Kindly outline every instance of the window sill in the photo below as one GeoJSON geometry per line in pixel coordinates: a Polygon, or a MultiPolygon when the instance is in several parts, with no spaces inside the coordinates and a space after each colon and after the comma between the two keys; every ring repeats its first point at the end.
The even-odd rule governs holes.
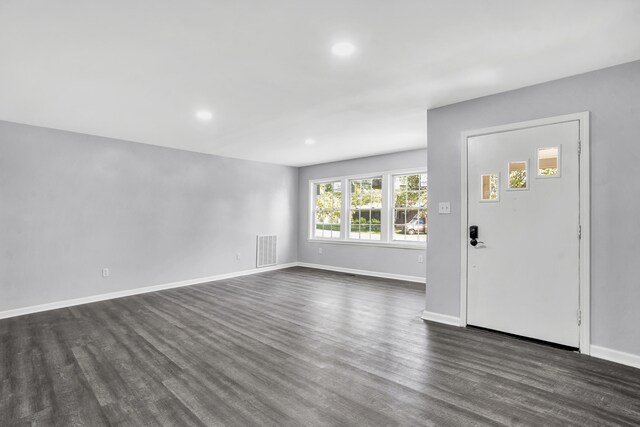
{"type": "Polygon", "coordinates": [[[306,242],[313,243],[333,244],[340,245],[363,246],[372,247],[393,248],[397,249],[420,250],[426,250],[426,242],[422,243],[409,243],[387,242],[365,241],[332,239],[312,238],[308,238],[306,242]]]}

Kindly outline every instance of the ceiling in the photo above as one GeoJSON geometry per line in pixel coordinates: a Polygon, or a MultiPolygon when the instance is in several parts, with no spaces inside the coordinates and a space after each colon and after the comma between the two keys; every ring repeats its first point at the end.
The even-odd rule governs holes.
{"type": "Polygon", "coordinates": [[[372,0],[235,0],[113,0],[98,2],[82,0],[0,0],[0,119],[218,155],[297,166],[426,147],[426,109],[640,59],[640,1],[636,0],[406,0],[394,1],[372,0]],[[357,48],[352,57],[336,57],[330,52],[333,43],[350,40],[357,48]],[[204,122],[194,115],[201,109],[212,111],[214,119],[204,122]],[[317,142],[313,145],[304,144],[309,137],[317,142]]]}

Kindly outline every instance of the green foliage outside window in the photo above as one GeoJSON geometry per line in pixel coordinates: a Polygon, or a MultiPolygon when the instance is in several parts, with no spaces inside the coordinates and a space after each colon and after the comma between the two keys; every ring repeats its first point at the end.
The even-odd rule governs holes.
{"type": "Polygon", "coordinates": [[[334,238],[339,237],[342,201],[342,190],[340,180],[333,182],[323,183],[315,185],[315,203],[316,207],[315,214],[316,237],[327,237],[334,238]]]}
{"type": "MultiPolygon", "coordinates": [[[[427,186],[427,174],[413,174],[396,176],[395,175],[393,184],[394,224],[394,239],[398,240],[407,240],[406,235],[411,234],[418,234],[425,235],[427,231],[426,227],[428,203],[427,186]]],[[[418,240],[426,240],[425,236],[418,240]]]]}
{"type": "Polygon", "coordinates": [[[354,238],[379,240],[380,236],[380,220],[382,204],[382,177],[373,178],[350,180],[350,237],[354,238]]]}
{"type": "MultiPolygon", "coordinates": [[[[350,238],[380,239],[382,206],[383,198],[382,177],[348,180],[349,190],[349,225],[350,238]]],[[[404,226],[413,220],[422,219],[422,224],[426,224],[427,208],[426,174],[414,174],[410,175],[391,176],[393,188],[393,198],[390,202],[393,208],[392,215],[393,229],[395,233],[412,234],[414,230],[404,226]]],[[[314,186],[315,210],[315,237],[339,238],[342,223],[346,218],[341,218],[343,189],[341,180],[331,182],[319,183],[314,186]]],[[[416,231],[420,234],[427,233],[424,225],[416,231]]]]}
{"type": "Polygon", "coordinates": [[[556,168],[546,168],[544,169],[539,169],[539,175],[544,176],[550,176],[557,175],[558,173],[558,169],[556,168]]]}
{"type": "Polygon", "coordinates": [[[515,171],[511,171],[509,175],[509,188],[518,189],[523,188],[527,188],[527,183],[526,185],[527,177],[526,170],[517,170],[515,171]]]}

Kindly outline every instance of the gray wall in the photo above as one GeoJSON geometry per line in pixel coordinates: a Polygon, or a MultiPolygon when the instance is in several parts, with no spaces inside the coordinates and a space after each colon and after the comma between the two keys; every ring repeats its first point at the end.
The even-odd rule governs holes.
{"type": "Polygon", "coordinates": [[[521,89],[435,109],[428,111],[429,175],[429,199],[432,207],[440,201],[451,201],[452,215],[429,215],[426,310],[459,317],[460,263],[460,227],[461,131],[584,111],[591,112],[591,246],[592,250],[591,287],[591,344],[640,355],[640,276],[637,270],[640,253],[639,201],[638,172],[640,168],[640,61],[521,89]]]}
{"type": "Polygon", "coordinates": [[[279,263],[295,262],[297,255],[297,168],[231,159],[0,121],[0,311],[75,298],[198,278],[255,268],[256,234],[276,233],[279,237],[279,263]],[[111,277],[102,279],[100,272],[103,267],[111,268],[111,277]],[[241,260],[236,260],[236,252],[241,252],[241,260]]]}
{"type": "Polygon", "coordinates": [[[402,169],[426,167],[427,154],[425,150],[413,150],[404,152],[329,163],[299,168],[299,200],[298,261],[303,262],[330,266],[420,277],[425,277],[425,264],[417,262],[418,255],[426,252],[420,250],[338,244],[331,244],[324,242],[308,242],[309,200],[309,180],[379,172],[402,169]],[[323,248],[323,254],[318,253],[319,246],[323,248]]]}

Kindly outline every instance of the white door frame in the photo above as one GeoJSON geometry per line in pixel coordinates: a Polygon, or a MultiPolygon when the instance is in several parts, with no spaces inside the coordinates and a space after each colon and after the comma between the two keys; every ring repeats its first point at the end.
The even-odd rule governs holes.
{"type": "Polygon", "coordinates": [[[579,334],[579,351],[584,354],[590,354],[590,192],[589,111],[572,114],[510,124],[462,132],[461,169],[461,272],[460,295],[460,325],[464,327],[467,323],[467,301],[468,267],[467,253],[468,249],[468,139],[472,137],[572,121],[579,121],[580,152],[579,163],[580,167],[579,180],[580,189],[579,216],[581,231],[581,238],[579,244],[579,313],[576,313],[576,322],[580,317],[579,334]]]}

